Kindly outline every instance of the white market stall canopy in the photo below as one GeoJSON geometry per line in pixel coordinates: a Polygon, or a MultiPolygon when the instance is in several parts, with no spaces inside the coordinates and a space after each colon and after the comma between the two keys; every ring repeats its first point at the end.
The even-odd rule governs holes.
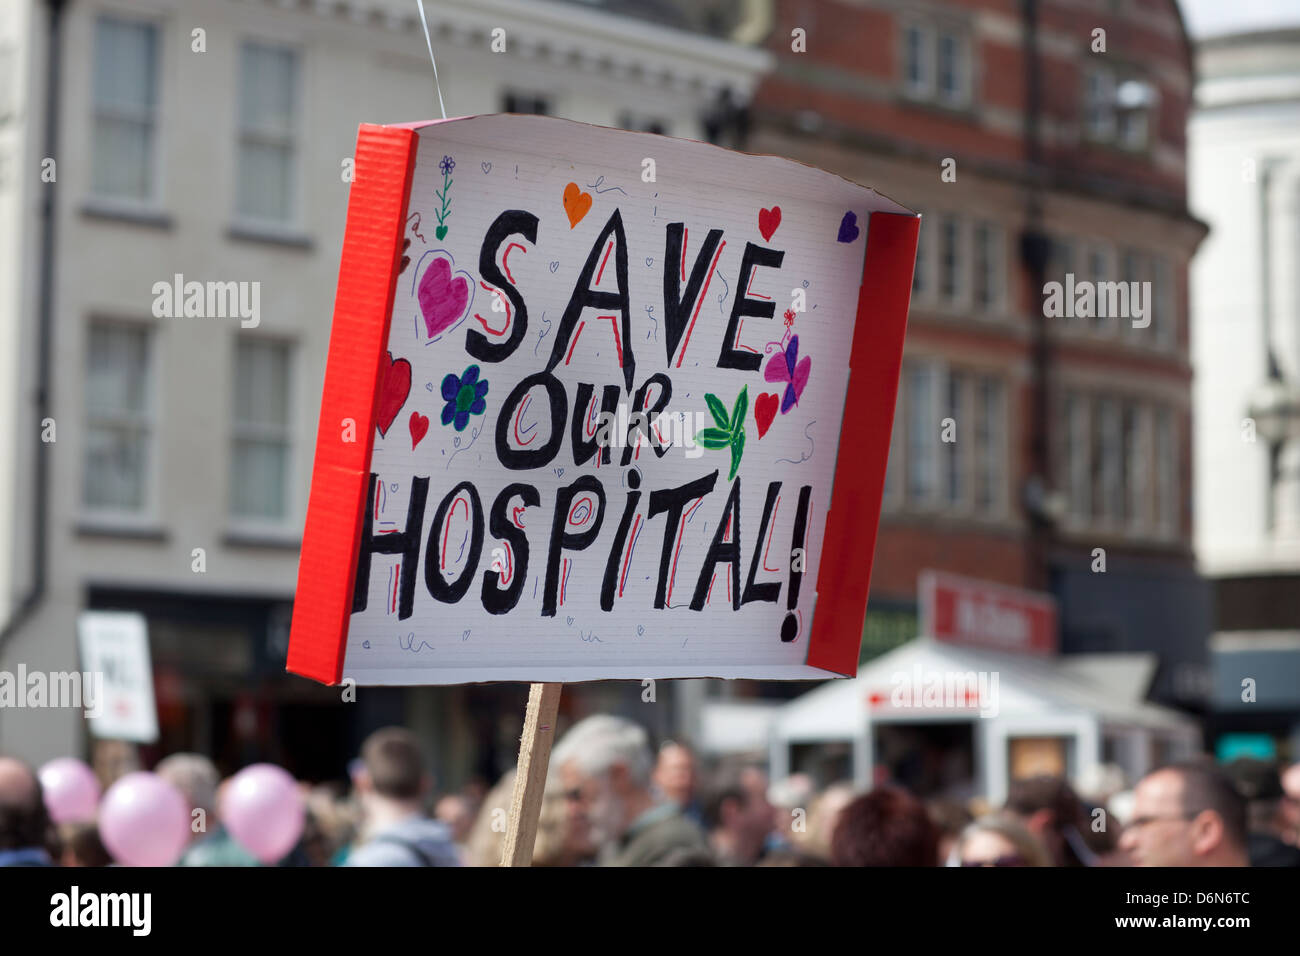
{"type": "Polygon", "coordinates": [[[700,747],[707,752],[722,753],[764,749],[771,738],[792,742],[847,741],[860,736],[868,719],[879,722],[973,719],[980,715],[978,703],[950,708],[889,706],[889,698],[899,679],[928,675],[997,673],[998,716],[1026,719],[1075,714],[1122,726],[1185,733],[1194,727],[1194,721],[1180,713],[1145,700],[1158,662],[1153,654],[1097,654],[1039,658],[967,648],[919,637],[867,664],[856,679],[828,682],[779,707],[767,702],[714,701],[707,704],[702,715],[700,747]]]}
{"type": "Polygon", "coordinates": [[[981,716],[978,700],[960,701],[953,707],[893,707],[890,695],[902,684],[959,674],[996,675],[996,716],[1017,718],[1075,713],[1095,717],[1105,722],[1152,729],[1184,729],[1193,723],[1184,715],[1144,700],[1157,665],[1154,654],[1095,654],[1046,659],[964,648],[920,637],[867,664],[857,678],[827,684],[792,701],[772,718],[772,735],[787,741],[851,740],[860,735],[866,720],[904,722],[981,716]]]}

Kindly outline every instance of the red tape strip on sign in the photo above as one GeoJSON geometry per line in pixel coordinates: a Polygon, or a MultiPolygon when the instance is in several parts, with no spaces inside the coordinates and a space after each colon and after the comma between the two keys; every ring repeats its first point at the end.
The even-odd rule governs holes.
{"type": "Polygon", "coordinates": [[[817,585],[817,599],[807,664],[843,675],[856,675],[883,494],[885,472],[901,365],[919,224],[917,217],[877,212],[871,214],[850,364],[851,371],[817,585]]]}
{"type": "Polygon", "coordinates": [[[381,364],[386,356],[392,305],[418,135],[413,130],[365,124],[359,128],[355,157],[355,178],[351,186],[317,438],[315,463],[302,546],[286,670],[326,683],[337,684],[341,679],[365,497],[367,492],[381,364]],[[354,422],[354,441],[345,441],[346,420],[354,422]]]}

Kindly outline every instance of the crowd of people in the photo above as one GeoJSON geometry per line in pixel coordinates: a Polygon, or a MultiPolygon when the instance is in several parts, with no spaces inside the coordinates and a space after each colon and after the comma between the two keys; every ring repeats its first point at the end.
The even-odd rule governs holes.
{"type": "MultiPolygon", "coordinates": [[[[760,764],[724,762],[705,773],[696,754],[685,743],[669,741],[654,749],[644,728],[619,716],[597,715],[579,721],[555,744],[542,803],[533,866],[1300,866],[1300,763],[1283,770],[1266,761],[1242,758],[1221,766],[1208,759],[1162,767],[1127,790],[1080,794],[1060,777],[1036,776],[1014,781],[1003,807],[976,801],[924,800],[886,781],[862,793],[845,781],[819,787],[804,773],[773,782],[760,764]]],[[[302,830],[281,860],[261,862],[222,822],[223,791],[228,787],[208,757],[174,753],[153,769],[206,825],[195,827],[176,862],[183,866],[305,865],[310,866],[494,866],[501,862],[515,780],[509,772],[490,789],[474,786],[437,795],[418,740],[405,728],[389,727],[369,736],[351,770],[350,786],[300,784],[302,830]]],[[[0,757],[0,865],[102,866],[114,863],[93,818],[55,823],[39,775],[17,759],[0,757]]]]}

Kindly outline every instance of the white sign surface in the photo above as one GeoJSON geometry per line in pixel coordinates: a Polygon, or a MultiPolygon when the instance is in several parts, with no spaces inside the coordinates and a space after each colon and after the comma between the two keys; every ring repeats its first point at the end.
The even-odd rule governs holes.
{"type": "MultiPolygon", "coordinates": [[[[536,117],[490,116],[419,125],[385,349],[375,386],[373,449],[369,462],[341,676],[364,684],[714,676],[786,679],[829,676],[807,662],[832,491],[842,432],[872,214],[912,215],[870,189],[791,161],[733,153],[702,144],[536,117]]],[[[864,475],[882,476],[895,379],[887,387],[888,407],[858,448],[864,475]]],[[[831,557],[859,570],[870,561],[876,511],[860,549],[831,557]]],[[[890,347],[900,352],[906,297],[899,309],[870,318],[891,326],[890,347]]],[[[313,572],[306,543],[298,600],[309,594],[313,572]]],[[[334,441],[334,425],[322,421],[320,441],[334,441]]],[[[317,459],[317,483],[328,464],[329,447],[317,459]]],[[[346,239],[340,297],[349,281],[346,239]]],[[[334,323],[350,319],[341,299],[334,323]]]]}
{"type": "Polygon", "coordinates": [[[99,716],[88,721],[92,734],[99,738],[128,740],[140,743],[152,743],[159,738],[146,622],[142,614],[127,612],[86,611],[78,617],[78,634],[83,670],[91,674],[102,674],[103,697],[99,716]]]}

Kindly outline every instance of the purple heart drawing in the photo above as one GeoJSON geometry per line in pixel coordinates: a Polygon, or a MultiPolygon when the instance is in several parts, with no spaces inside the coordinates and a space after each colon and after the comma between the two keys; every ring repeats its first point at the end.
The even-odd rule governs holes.
{"type": "Polygon", "coordinates": [[[811,357],[798,358],[798,336],[794,335],[790,340],[784,352],[773,355],[765,368],[764,377],[766,381],[776,383],[787,383],[781,404],[781,413],[785,414],[796,405],[809,380],[811,364],[811,357]]]}
{"type": "Polygon", "coordinates": [[[449,259],[436,257],[421,277],[418,290],[418,300],[429,337],[433,338],[457,322],[465,312],[470,296],[469,282],[462,276],[452,277],[449,259]]]}
{"type": "Polygon", "coordinates": [[[852,243],[859,237],[860,231],[857,222],[856,213],[849,211],[844,214],[840,224],[837,239],[840,243],[852,243]]]}

